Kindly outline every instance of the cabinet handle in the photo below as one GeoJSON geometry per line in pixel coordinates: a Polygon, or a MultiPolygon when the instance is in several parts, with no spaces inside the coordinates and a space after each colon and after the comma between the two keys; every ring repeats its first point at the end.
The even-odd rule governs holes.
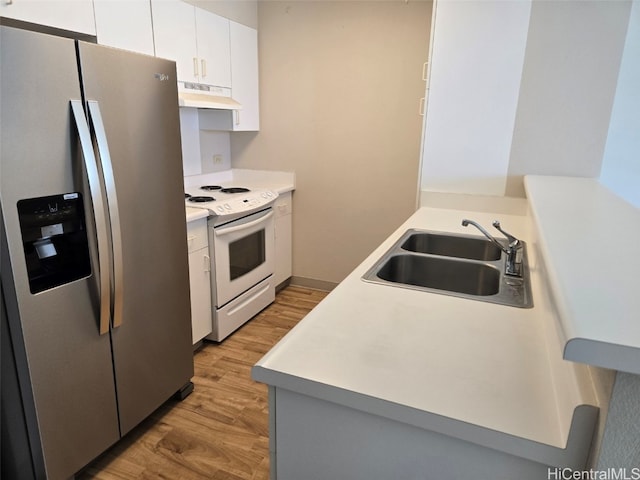
{"type": "Polygon", "coordinates": [[[425,81],[427,80],[427,71],[429,63],[430,62],[424,62],[423,66],[422,75],[422,80],[425,81]]]}
{"type": "Polygon", "coordinates": [[[194,77],[198,77],[199,76],[198,67],[198,61],[197,57],[193,57],[193,71],[194,77]]]}
{"type": "Polygon", "coordinates": [[[201,66],[202,78],[206,77],[207,75],[206,65],[206,61],[205,59],[201,59],[201,66]]]}
{"type": "Polygon", "coordinates": [[[420,99],[419,106],[419,114],[420,116],[424,116],[425,114],[425,97],[423,97],[420,99]]]}
{"type": "Polygon", "coordinates": [[[210,259],[209,255],[204,254],[204,271],[207,272],[211,272],[211,268],[210,259]]]}
{"type": "Polygon", "coordinates": [[[235,125],[239,125],[240,123],[240,111],[238,110],[234,110],[235,114],[235,125]]]}

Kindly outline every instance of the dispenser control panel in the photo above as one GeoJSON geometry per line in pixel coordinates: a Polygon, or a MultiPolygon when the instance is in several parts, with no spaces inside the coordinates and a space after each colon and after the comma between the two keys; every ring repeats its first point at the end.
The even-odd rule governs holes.
{"type": "Polygon", "coordinates": [[[37,293],[89,276],[91,272],[91,267],[82,196],[78,191],[63,194],[19,200],[17,206],[31,294],[37,293]]]}

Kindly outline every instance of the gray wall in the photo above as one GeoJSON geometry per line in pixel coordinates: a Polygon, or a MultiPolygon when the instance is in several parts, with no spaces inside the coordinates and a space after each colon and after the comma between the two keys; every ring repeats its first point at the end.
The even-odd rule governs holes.
{"type": "Polygon", "coordinates": [[[293,234],[293,275],[303,279],[338,283],[415,210],[422,118],[418,113],[420,98],[424,96],[423,64],[427,59],[432,3],[421,1],[299,2],[259,1],[259,40],[261,129],[259,133],[231,133],[232,167],[296,171],[297,189],[294,195],[293,234]]]}
{"type": "Polygon", "coordinates": [[[640,468],[640,376],[627,373],[619,372],[617,374],[609,407],[598,463],[598,468],[603,470],[607,468],[628,468],[627,478],[631,478],[631,468],[640,468]]]}

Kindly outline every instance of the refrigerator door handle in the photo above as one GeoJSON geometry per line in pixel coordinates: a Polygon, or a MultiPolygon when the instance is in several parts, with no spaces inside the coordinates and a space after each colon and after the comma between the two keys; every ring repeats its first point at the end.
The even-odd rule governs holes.
{"type": "Polygon", "coordinates": [[[113,328],[122,326],[123,310],[123,271],[122,242],[120,221],[113,168],[108,146],[106,133],[98,101],[88,101],[89,115],[93,126],[99,154],[106,191],[106,195],[110,221],[113,259],[113,328]]]}
{"type": "Polygon", "coordinates": [[[79,138],[88,181],[95,223],[98,250],[100,303],[99,328],[100,335],[108,334],[111,312],[111,294],[108,237],[104,203],[99,174],[88,125],[81,100],[71,100],[71,107],[79,138]]]}

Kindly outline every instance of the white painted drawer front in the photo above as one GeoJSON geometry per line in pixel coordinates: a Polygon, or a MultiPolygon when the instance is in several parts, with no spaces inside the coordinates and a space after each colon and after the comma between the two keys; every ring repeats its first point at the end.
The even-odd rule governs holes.
{"type": "Polygon", "coordinates": [[[191,253],[197,250],[208,246],[207,231],[207,223],[206,218],[203,218],[187,223],[187,231],[188,251],[191,253]]]}

